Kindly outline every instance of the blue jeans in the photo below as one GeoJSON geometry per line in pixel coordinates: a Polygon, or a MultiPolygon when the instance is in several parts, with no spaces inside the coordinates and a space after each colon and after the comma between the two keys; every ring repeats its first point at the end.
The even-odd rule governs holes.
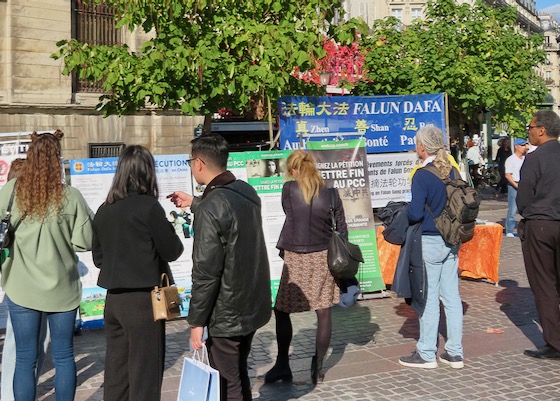
{"type": "Polygon", "coordinates": [[[458,246],[450,247],[446,245],[441,236],[430,236],[422,235],[422,249],[424,262],[426,270],[427,290],[426,306],[423,314],[420,318],[420,336],[417,346],[418,354],[426,361],[436,361],[438,331],[440,316],[440,298],[443,303],[447,322],[447,338],[445,349],[449,355],[463,357],[462,336],[463,309],[458,287],[458,246]]]}
{"type": "Polygon", "coordinates": [[[517,212],[516,195],[517,197],[517,189],[510,185],[508,185],[508,210],[506,220],[506,233],[513,233],[516,225],[516,219],[515,219],[517,212]]]}
{"type": "Polygon", "coordinates": [[[37,365],[42,317],[46,315],[51,337],[51,348],[54,366],[56,370],[54,382],[56,401],[74,401],[76,386],[76,366],[74,358],[73,342],[74,326],[76,315],[76,309],[65,312],[43,312],[23,307],[13,303],[8,297],[8,306],[16,343],[16,365],[14,379],[14,391],[15,399],[19,401],[36,401],[37,365]]]}
{"type": "MultiPolygon", "coordinates": [[[[13,387],[16,359],[16,347],[14,334],[11,320],[8,313],[6,325],[6,331],[4,341],[1,364],[2,366],[0,400],[5,401],[15,401],[13,387]]],[[[50,341],[50,337],[48,333],[46,315],[41,320],[40,336],[39,338],[38,349],[37,372],[36,377],[39,377],[48,348],[50,341]]]]}

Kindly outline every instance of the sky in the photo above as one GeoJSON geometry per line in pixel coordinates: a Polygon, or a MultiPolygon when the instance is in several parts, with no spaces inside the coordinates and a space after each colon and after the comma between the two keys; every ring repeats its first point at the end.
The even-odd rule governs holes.
{"type": "Polygon", "coordinates": [[[560,5],[560,0],[536,0],[537,10],[541,10],[555,5],[560,5]]]}

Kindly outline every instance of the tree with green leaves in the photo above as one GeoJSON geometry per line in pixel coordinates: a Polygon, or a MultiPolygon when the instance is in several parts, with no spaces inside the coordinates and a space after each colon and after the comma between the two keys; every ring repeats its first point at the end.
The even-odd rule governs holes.
{"type": "MultiPolygon", "coordinates": [[[[113,5],[117,10],[118,27],[126,27],[132,31],[139,28],[151,35],[151,39],[145,42],[138,53],[133,53],[126,45],[118,46],[93,45],[72,40],[58,42],[59,51],[52,56],[64,60],[64,74],[76,73],[80,78],[101,83],[105,93],[101,97],[98,107],[105,115],[133,113],[147,106],[155,106],[162,109],[179,109],[187,115],[209,115],[224,108],[237,112],[244,112],[257,102],[266,104],[265,99],[272,100],[272,105],[281,94],[302,93],[310,95],[319,93],[322,88],[291,76],[295,66],[305,70],[313,68],[315,60],[324,57],[325,52],[321,44],[325,34],[331,34],[336,27],[332,24],[341,1],[318,0],[89,0],[89,4],[113,5]]],[[[351,27],[339,30],[338,39],[353,38],[351,27]]]]}
{"type": "Polygon", "coordinates": [[[362,38],[361,46],[366,53],[367,80],[360,82],[354,90],[355,94],[399,94],[448,93],[450,114],[456,128],[469,124],[476,127],[480,113],[490,110],[497,123],[506,123],[510,134],[524,134],[524,126],[547,92],[542,79],[536,73],[535,67],[546,59],[542,47],[543,39],[541,35],[522,32],[517,23],[517,10],[513,7],[492,7],[479,0],[474,5],[464,4],[458,5],[452,0],[440,0],[426,4],[426,19],[414,21],[412,25],[404,28],[394,19],[377,21],[371,34],[362,38]]]}

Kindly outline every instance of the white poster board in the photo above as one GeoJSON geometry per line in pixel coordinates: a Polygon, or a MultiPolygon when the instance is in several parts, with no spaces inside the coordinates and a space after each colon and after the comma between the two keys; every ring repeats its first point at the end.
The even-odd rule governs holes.
{"type": "Polygon", "coordinates": [[[410,201],[411,197],[411,180],[410,173],[419,162],[417,153],[408,152],[404,153],[367,154],[369,179],[371,194],[371,202],[373,208],[378,208],[385,207],[389,201],[410,201]]]}

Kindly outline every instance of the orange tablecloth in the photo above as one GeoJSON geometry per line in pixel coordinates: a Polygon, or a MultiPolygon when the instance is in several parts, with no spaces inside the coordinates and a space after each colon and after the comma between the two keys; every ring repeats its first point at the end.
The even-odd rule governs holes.
{"type": "MultiPolygon", "coordinates": [[[[479,278],[486,278],[493,282],[498,283],[499,259],[503,232],[503,228],[500,224],[490,223],[492,224],[478,225],[475,228],[475,233],[472,240],[462,245],[459,252],[459,268],[462,277],[479,278]]],[[[382,226],[378,228],[376,235],[380,267],[383,279],[386,284],[392,284],[393,279],[400,250],[400,246],[391,244],[386,241],[382,234],[384,227],[382,226]]]]}

